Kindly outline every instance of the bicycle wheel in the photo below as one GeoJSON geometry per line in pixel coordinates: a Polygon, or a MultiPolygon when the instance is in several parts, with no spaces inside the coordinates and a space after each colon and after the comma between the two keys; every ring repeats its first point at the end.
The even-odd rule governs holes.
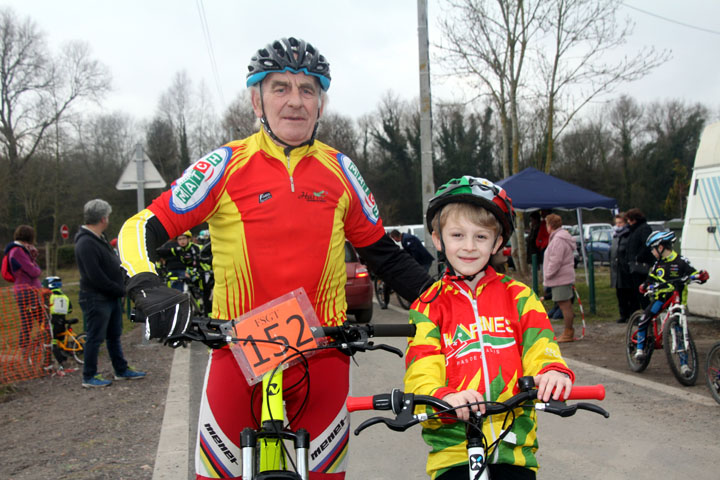
{"type": "Polygon", "coordinates": [[[645,370],[649,364],[654,350],[654,341],[651,337],[650,333],[652,325],[647,325],[648,334],[646,338],[644,351],[646,352],[645,358],[641,361],[635,360],[635,353],[637,349],[637,339],[638,325],[644,312],[640,310],[632,314],[628,322],[626,333],[626,356],[628,364],[631,370],[635,372],[641,372],[645,370]]]}
{"type": "Polygon", "coordinates": [[[84,364],[84,348],[86,340],[86,335],[87,334],[83,333],[76,336],[69,336],[67,342],[67,350],[71,352],[73,356],[77,363],[84,364]]]}
{"type": "Polygon", "coordinates": [[[400,305],[403,309],[408,310],[409,310],[411,303],[403,298],[400,294],[396,294],[397,297],[400,305]]]}
{"type": "Polygon", "coordinates": [[[687,331],[687,343],[683,337],[683,330],[680,321],[680,315],[674,314],[666,321],[663,332],[663,347],[670,367],[672,372],[680,383],[687,386],[695,385],[698,375],[699,368],[696,347],[688,329],[687,331]]]}
{"type": "Polygon", "coordinates": [[[720,341],[713,346],[708,354],[705,368],[706,382],[711,394],[716,401],[720,404],[720,341]]]}
{"type": "Polygon", "coordinates": [[[378,303],[382,309],[387,309],[389,301],[389,294],[388,287],[383,280],[378,277],[375,277],[374,282],[374,289],[376,298],[378,303]]]}

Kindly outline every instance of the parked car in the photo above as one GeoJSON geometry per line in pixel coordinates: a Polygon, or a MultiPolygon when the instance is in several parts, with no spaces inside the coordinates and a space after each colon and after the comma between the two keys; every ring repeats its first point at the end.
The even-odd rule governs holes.
{"type": "Polygon", "coordinates": [[[589,242],[586,245],[586,253],[592,253],[594,261],[598,261],[602,263],[609,263],[610,248],[612,243],[612,230],[597,230],[591,233],[589,242]]]}
{"type": "Polygon", "coordinates": [[[345,243],[345,257],[347,280],[345,288],[348,314],[353,315],[357,323],[369,323],[372,317],[373,305],[373,288],[370,274],[366,266],[361,263],[360,259],[352,245],[347,240],[345,243]]]}
{"type": "MultiPolygon", "coordinates": [[[[611,242],[612,238],[612,225],[608,223],[588,223],[583,225],[583,237],[587,252],[593,233],[598,232],[607,232],[611,242]]],[[[570,232],[576,242],[576,248],[574,260],[575,262],[575,267],[582,262],[581,244],[578,225],[574,225],[571,229],[570,232]]],[[[594,253],[594,260],[599,260],[598,256],[594,253]]],[[[608,249],[608,259],[609,257],[609,247],[608,249]]],[[[600,244],[599,248],[603,248],[600,244]]],[[[601,237],[594,237],[599,239],[601,237]]]]}

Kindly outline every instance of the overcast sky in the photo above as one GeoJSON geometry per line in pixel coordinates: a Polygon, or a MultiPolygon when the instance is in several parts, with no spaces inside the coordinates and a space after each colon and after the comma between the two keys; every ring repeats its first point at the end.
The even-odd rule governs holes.
{"type": "MultiPolygon", "coordinates": [[[[240,0],[137,0],[110,1],[90,0],[2,0],[0,5],[12,7],[20,17],[30,16],[47,36],[50,45],[55,48],[68,39],[89,41],[94,56],[110,68],[113,78],[113,90],[103,105],[110,111],[122,110],[140,119],[152,117],[161,94],[169,87],[177,71],[186,70],[197,86],[204,79],[219,112],[244,89],[247,62],[254,51],[275,39],[285,36],[298,36],[314,44],[330,61],[333,81],[330,93],[330,109],[354,117],[373,111],[388,89],[408,101],[419,96],[416,0],[268,0],[263,2],[240,0]],[[215,74],[202,27],[202,11],[207,25],[217,69],[215,74]]],[[[720,0],[627,0],[620,12],[636,21],[635,33],[627,45],[630,50],[645,46],[671,50],[673,59],[643,79],[620,89],[641,101],[675,98],[702,103],[712,108],[720,106],[720,63],[718,57],[720,42],[720,0]],[[641,13],[630,6],[650,12],[641,13]],[[649,13],[672,20],[664,20],[649,13]]],[[[430,42],[437,36],[438,2],[429,0],[430,42]]],[[[451,100],[453,92],[433,77],[433,99],[451,100]]]]}

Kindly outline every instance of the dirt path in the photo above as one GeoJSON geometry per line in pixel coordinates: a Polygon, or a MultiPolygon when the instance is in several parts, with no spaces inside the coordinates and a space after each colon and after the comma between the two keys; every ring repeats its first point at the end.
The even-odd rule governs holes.
{"type": "MultiPolygon", "coordinates": [[[[47,377],[18,384],[15,392],[0,397],[0,432],[0,478],[7,480],[34,480],[42,478],[89,480],[93,479],[151,479],[160,429],[162,422],[173,350],[155,345],[143,346],[141,341],[142,327],[138,326],[124,335],[123,344],[125,356],[133,367],[148,372],[146,379],[131,381],[116,381],[108,388],[86,389],[81,387],[81,370],[70,373],[63,377],[47,377]]],[[[102,347],[98,370],[107,378],[112,378],[112,371],[105,347],[102,347]]]]}

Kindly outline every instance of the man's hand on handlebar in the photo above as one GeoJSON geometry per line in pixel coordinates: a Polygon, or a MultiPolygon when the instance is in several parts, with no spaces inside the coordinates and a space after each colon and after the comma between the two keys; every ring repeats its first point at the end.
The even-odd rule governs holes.
{"type": "MultiPolygon", "coordinates": [[[[483,402],[484,400],[483,396],[478,391],[470,389],[446,395],[441,399],[453,407],[459,407],[476,402],[483,402]]],[[[484,404],[477,405],[472,405],[469,409],[467,406],[455,409],[455,413],[459,419],[465,421],[469,420],[470,414],[470,410],[484,414],[486,409],[484,404]]]]}
{"type": "Polygon", "coordinates": [[[564,401],[568,399],[572,386],[572,382],[570,378],[567,374],[555,370],[551,370],[544,373],[534,376],[534,381],[537,388],[537,399],[543,402],[547,402],[551,399],[564,401]]]}
{"type": "Polygon", "coordinates": [[[157,275],[149,272],[143,272],[131,278],[127,285],[128,296],[135,302],[135,322],[144,322],[146,326],[145,334],[147,339],[158,338],[172,347],[176,347],[184,345],[185,334],[190,326],[192,310],[189,297],[180,291],[167,287],[157,275]]]}

